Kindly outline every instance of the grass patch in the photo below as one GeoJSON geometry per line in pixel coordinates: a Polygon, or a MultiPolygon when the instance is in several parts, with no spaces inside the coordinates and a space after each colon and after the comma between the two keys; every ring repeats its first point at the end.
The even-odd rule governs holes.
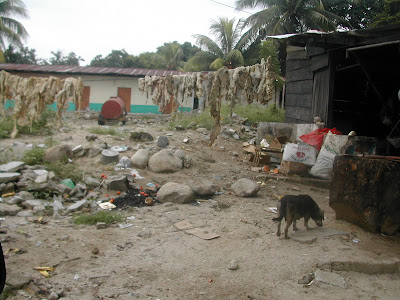
{"type": "Polygon", "coordinates": [[[103,222],[109,225],[115,222],[119,222],[123,221],[124,217],[120,214],[109,211],[99,211],[93,214],[81,214],[77,216],[73,219],[73,223],[78,225],[82,224],[89,225],[94,225],[100,222],[103,222]]]}
{"type": "MultiPolygon", "coordinates": [[[[43,136],[52,134],[52,128],[53,128],[52,124],[56,118],[56,112],[49,109],[44,111],[41,115],[38,120],[32,123],[32,129],[28,126],[17,126],[19,134],[34,135],[39,135],[43,136]]],[[[14,122],[11,116],[7,116],[0,119],[0,139],[9,138],[13,129],[14,122]]]]}
{"type": "Polygon", "coordinates": [[[116,136],[121,136],[122,134],[113,128],[107,127],[91,127],[90,129],[89,127],[89,132],[93,134],[107,135],[116,136]]]}
{"type": "Polygon", "coordinates": [[[9,149],[6,149],[1,152],[0,153],[0,164],[5,164],[11,161],[15,161],[20,160],[20,156],[19,156],[15,153],[14,152],[12,148],[7,148],[9,149]]]}
{"type": "MultiPolygon", "coordinates": [[[[234,107],[233,112],[243,118],[247,118],[250,123],[269,122],[284,122],[285,118],[285,111],[279,108],[275,105],[271,105],[267,107],[263,107],[258,105],[246,104],[244,105],[238,105],[234,107]]],[[[175,114],[173,118],[168,125],[168,129],[173,130],[177,125],[187,128],[191,122],[195,122],[199,127],[203,127],[210,129],[213,127],[214,121],[210,114],[209,108],[200,114],[175,114]]],[[[232,120],[230,117],[231,108],[227,105],[222,105],[221,110],[221,124],[223,125],[232,124],[232,120]]]]}
{"type": "Polygon", "coordinates": [[[43,164],[43,160],[45,152],[45,150],[44,148],[36,147],[34,148],[29,150],[25,152],[22,158],[22,161],[29,165],[39,165],[43,164]]]}
{"type": "Polygon", "coordinates": [[[52,171],[59,177],[65,179],[70,179],[75,183],[76,183],[83,180],[84,175],[84,171],[78,168],[76,164],[72,163],[67,163],[63,161],[59,161],[57,162],[49,163],[45,163],[46,168],[49,172],[52,171]]]}

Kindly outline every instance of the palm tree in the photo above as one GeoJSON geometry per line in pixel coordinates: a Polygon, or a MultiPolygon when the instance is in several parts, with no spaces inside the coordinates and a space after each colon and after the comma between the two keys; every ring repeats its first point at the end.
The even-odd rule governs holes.
{"type": "Polygon", "coordinates": [[[207,36],[199,34],[193,35],[196,39],[196,44],[203,50],[198,52],[186,63],[185,70],[195,70],[199,71],[206,70],[216,70],[224,66],[231,68],[235,68],[244,64],[244,60],[242,52],[247,44],[247,35],[241,35],[242,21],[237,22],[236,27],[234,18],[230,19],[219,16],[218,20],[213,20],[210,27],[210,33],[214,35],[216,39],[214,40],[207,36]]]}
{"type": "Polygon", "coordinates": [[[22,24],[16,20],[10,17],[15,16],[24,17],[28,17],[28,13],[25,4],[20,0],[0,0],[0,63],[5,61],[3,52],[5,49],[5,41],[18,46],[22,47],[21,39],[28,37],[28,33],[22,24]]]}
{"type": "Polygon", "coordinates": [[[262,39],[266,35],[271,35],[303,32],[311,29],[325,31],[332,31],[336,29],[338,25],[344,24],[345,20],[330,11],[330,7],[343,0],[236,0],[236,8],[241,10],[249,8],[255,9],[260,8],[262,9],[249,17],[244,21],[244,26],[250,26],[249,34],[254,37],[261,36],[262,39]]]}
{"type": "Polygon", "coordinates": [[[157,53],[161,58],[165,66],[168,70],[176,70],[180,69],[181,66],[183,66],[183,51],[181,46],[178,42],[174,42],[172,43],[166,43],[165,42],[163,46],[157,48],[157,53]]]}

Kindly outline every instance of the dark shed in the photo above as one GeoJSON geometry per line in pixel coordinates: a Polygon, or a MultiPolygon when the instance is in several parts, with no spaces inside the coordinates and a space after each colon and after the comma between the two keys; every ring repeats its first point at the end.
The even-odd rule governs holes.
{"type": "Polygon", "coordinates": [[[340,32],[325,33],[312,31],[307,33],[276,36],[272,38],[286,39],[287,43],[286,66],[286,80],[285,97],[286,121],[290,123],[311,123],[315,116],[320,116],[329,128],[337,127],[341,131],[346,134],[353,130],[359,135],[371,136],[385,139],[388,135],[400,137],[400,124],[396,124],[400,119],[400,102],[398,96],[400,88],[400,25],[387,26],[369,29],[340,32]]]}

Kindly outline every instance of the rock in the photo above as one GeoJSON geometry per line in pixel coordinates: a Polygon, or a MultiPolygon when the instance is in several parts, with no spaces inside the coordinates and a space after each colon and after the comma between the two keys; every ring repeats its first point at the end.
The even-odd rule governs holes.
{"type": "Polygon", "coordinates": [[[4,203],[0,203],[0,211],[2,215],[9,216],[13,216],[17,215],[21,210],[22,212],[22,208],[17,205],[13,204],[13,205],[6,204],[4,203]]]}
{"type": "Polygon", "coordinates": [[[82,145],[79,145],[77,146],[72,149],[73,157],[79,158],[80,157],[84,156],[85,152],[85,150],[82,145]]]}
{"type": "Polygon", "coordinates": [[[6,189],[7,185],[5,183],[1,183],[0,186],[0,192],[4,192],[6,189]]]}
{"type": "Polygon", "coordinates": [[[175,125],[175,129],[178,131],[184,131],[185,129],[185,127],[181,125],[177,125],[176,127],[175,125]]]}
{"type": "Polygon", "coordinates": [[[87,141],[94,141],[98,139],[98,136],[93,134],[94,135],[89,135],[85,137],[87,141]]]}
{"type": "Polygon", "coordinates": [[[196,131],[200,133],[207,134],[208,131],[207,128],[200,127],[202,128],[197,128],[197,130],[196,131]]]}
{"type": "Polygon", "coordinates": [[[255,181],[250,179],[244,178],[237,180],[232,186],[231,185],[232,190],[237,196],[244,197],[248,197],[253,196],[259,191],[260,187],[255,181]]]}
{"type": "Polygon", "coordinates": [[[73,212],[81,209],[89,205],[89,201],[85,199],[81,200],[71,205],[67,208],[67,212],[73,212]]]}
{"type": "Polygon", "coordinates": [[[22,191],[20,192],[16,195],[25,200],[35,199],[34,198],[34,197],[30,192],[26,191],[22,191]]]}
{"type": "Polygon", "coordinates": [[[20,177],[21,175],[20,173],[14,172],[12,173],[0,173],[0,183],[7,183],[9,182],[14,181],[20,177]]]}
{"type": "Polygon", "coordinates": [[[162,150],[154,154],[149,160],[148,165],[150,170],[156,173],[162,173],[175,172],[182,169],[183,165],[182,161],[178,156],[174,155],[172,151],[167,149],[162,149],[162,150]]]}
{"type": "Polygon", "coordinates": [[[139,149],[131,158],[131,162],[133,167],[142,169],[146,168],[149,160],[150,155],[150,151],[147,149],[139,149]]]}
{"type": "Polygon", "coordinates": [[[46,150],[45,153],[43,160],[47,162],[55,162],[73,157],[72,151],[69,145],[60,144],[52,147],[46,150]]]}
{"type": "Polygon", "coordinates": [[[315,280],[316,282],[320,282],[335,286],[338,286],[346,289],[347,285],[344,279],[339,275],[335,273],[331,272],[323,271],[319,269],[315,272],[315,280]]]}
{"type": "Polygon", "coordinates": [[[51,292],[47,299],[50,300],[57,300],[59,298],[58,294],[53,291],[54,292],[51,292]]]}
{"type": "Polygon", "coordinates": [[[182,203],[188,203],[193,200],[195,196],[194,192],[191,188],[190,186],[173,182],[168,182],[170,183],[167,183],[161,187],[157,194],[157,198],[160,202],[165,203],[165,202],[182,203]]]}
{"type": "Polygon", "coordinates": [[[32,209],[36,206],[49,206],[50,202],[48,201],[38,199],[34,199],[32,200],[27,200],[21,203],[23,204],[20,204],[24,207],[31,209],[32,209]]]}
{"type": "Polygon", "coordinates": [[[229,265],[228,268],[231,270],[237,270],[238,268],[238,262],[236,260],[232,260],[229,265]]]}
{"type": "Polygon", "coordinates": [[[182,162],[183,166],[183,167],[188,168],[192,166],[193,164],[192,158],[188,155],[186,155],[186,154],[183,150],[179,149],[175,151],[174,155],[180,158],[182,162]]]}
{"type": "Polygon", "coordinates": [[[151,231],[148,229],[144,229],[140,231],[137,235],[139,237],[146,238],[150,238],[151,236],[151,231]]]}
{"type": "Polygon", "coordinates": [[[18,170],[22,169],[25,165],[25,163],[23,162],[18,161],[14,161],[6,164],[0,165],[0,172],[9,173],[17,172],[18,170]]]}
{"type": "Polygon", "coordinates": [[[87,184],[87,186],[92,187],[96,187],[100,186],[101,182],[96,179],[92,177],[85,177],[84,180],[85,184],[87,184]]]}
{"type": "Polygon", "coordinates": [[[38,206],[34,206],[32,210],[34,212],[32,213],[37,213],[42,212],[46,210],[46,207],[42,205],[36,205],[38,206]]]}
{"type": "Polygon", "coordinates": [[[152,135],[148,133],[144,132],[131,132],[130,135],[130,141],[141,142],[153,141],[154,139],[152,135]]]}
{"type": "Polygon", "coordinates": [[[33,212],[29,210],[23,210],[17,213],[18,218],[19,217],[31,217],[33,216],[33,212]]]}
{"type": "Polygon", "coordinates": [[[212,182],[208,180],[203,178],[198,178],[200,179],[193,180],[190,185],[196,195],[203,196],[209,196],[214,195],[217,190],[217,186],[212,182]]]}
{"type": "Polygon", "coordinates": [[[101,161],[104,165],[106,165],[112,163],[117,163],[119,160],[119,152],[111,150],[104,150],[100,153],[102,154],[101,161]]]}
{"type": "Polygon", "coordinates": [[[3,198],[3,202],[4,201],[9,204],[18,204],[24,201],[24,199],[22,199],[22,198],[18,196],[14,196],[14,197],[3,198]]]}
{"type": "Polygon", "coordinates": [[[34,173],[39,176],[35,179],[35,183],[39,183],[39,184],[47,182],[48,178],[48,173],[50,173],[46,170],[34,170],[34,173]]]}
{"type": "Polygon", "coordinates": [[[122,175],[119,176],[109,177],[105,182],[110,190],[121,191],[127,191],[129,186],[129,182],[126,176],[122,175]]]}
{"type": "Polygon", "coordinates": [[[94,157],[100,154],[104,149],[103,149],[99,147],[91,147],[87,149],[88,157],[94,157]]]}
{"type": "Polygon", "coordinates": [[[169,144],[169,140],[167,136],[159,136],[157,140],[157,146],[160,148],[166,148],[169,144]]]}
{"type": "Polygon", "coordinates": [[[99,229],[106,229],[107,228],[107,224],[104,222],[99,222],[96,224],[96,228],[99,229]]]}
{"type": "Polygon", "coordinates": [[[187,127],[187,129],[193,129],[197,127],[199,125],[197,123],[193,122],[191,122],[187,127]]]}

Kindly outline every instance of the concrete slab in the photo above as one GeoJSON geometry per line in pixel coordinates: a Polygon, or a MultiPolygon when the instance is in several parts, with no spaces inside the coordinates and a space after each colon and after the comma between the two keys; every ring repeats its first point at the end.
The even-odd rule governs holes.
{"type": "Polygon", "coordinates": [[[338,274],[331,272],[323,271],[319,269],[315,272],[315,282],[320,282],[331,285],[340,287],[345,288],[347,287],[347,285],[344,279],[338,274]]]}

